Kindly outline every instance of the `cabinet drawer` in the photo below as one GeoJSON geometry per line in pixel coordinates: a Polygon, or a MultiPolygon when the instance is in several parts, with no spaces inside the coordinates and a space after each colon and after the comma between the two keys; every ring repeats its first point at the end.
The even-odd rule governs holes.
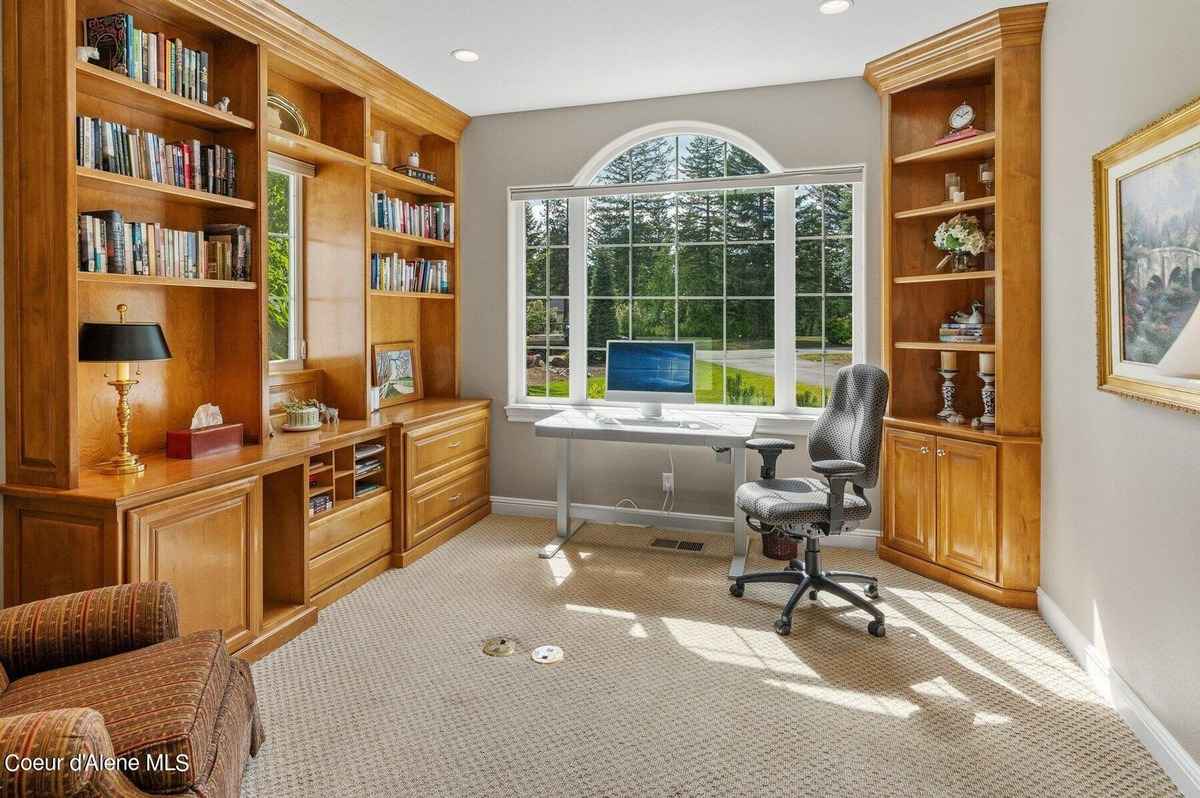
{"type": "Polygon", "coordinates": [[[476,413],[459,420],[412,431],[406,433],[406,451],[405,464],[408,488],[413,488],[431,481],[485,454],[488,448],[489,421],[487,413],[476,413]]]}
{"type": "Polygon", "coordinates": [[[345,577],[390,551],[392,543],[392,531],[390,522],[379,526],[327,552],[311,561],[309,567],[309,594],[314,594],[345,577]]]}
{"type": "Polygon", "coordinates": [[[391,491],[384,491],[364,501],[343,512],[338,512],[336,505],[332,515],[320,517],[311,521],[308,531],[307,557],[312,558],[322,554],[349,540],[390,520],[391,516],[391,491]]]}
{"type": "Polygon", "coordinates": [[[489,501],[489,475],[488,460],[484,459],[468,465],[433,485],[409,492],[406,508],[405,548],[409,549],[478,508],[489,501]]]}

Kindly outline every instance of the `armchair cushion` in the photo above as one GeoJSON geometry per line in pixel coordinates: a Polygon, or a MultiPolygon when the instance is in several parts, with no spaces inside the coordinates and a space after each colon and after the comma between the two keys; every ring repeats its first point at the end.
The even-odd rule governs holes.
{"type": "Polygon", "coordinates": [[[39,672],[106,657],[168,640],[178,636],[178,618],[175,592],[168,584],[161,582],[140,582],[63,595],[0,610],[0,663],[11,680],[39,672]]]}
{"type": "Polygon", "coordinates": [[[0,717],[0,751],[6,757],[61,759],[65,765],[56,769],[10,766],[0,767],[0,795],[46,796],[107,795],[100,787],[103,775],[93,768],[72,769],[67,764],[73,756],[112,757],[113,747],[101,715],[93,709],[74,707],[0,717]]]}
{"type": "MultiPolygon", "coordinates": [[[[743,484],[737,490],[736,499],[739,509],[756,519],[773,526],[826,522],[830,520],[827,503],[830,492],[827,484],[822,480],[807,478],[763,480],[743,484]]],[[[871,510],[869,503],[863,498],[852,492],[847,492],[843,497],[843,521],[859,521],[869,517],[871,510]]]]}
{"type": "Polygon", "coordinates": [[[824,476],[838,476],[849,477],[865,473],[867,467],[862,463],[856,461],[835,459],[812,462],[811,467],[815,472],[824,476]]]}
{"type": "MultiPolygon", "coordinates": [[[[239,716],[241,729],[254,708],[252,684],[228,690],[236,669],[225,649],[220,631],[201,632],[98,660],[39,673],[16,680],[0,695],[0,716],[25,715],[82,706],[96,710],[103,719],[113,751],[118,756],[139,757],[140,768],[124,772],[128,779],[147,792],[179,792],[207,781],[218,757],[218,719],[232,711],[239,716]],[[160,767],[163,760],[182,769],[169,771],[160,767]],[[231,708],[225,705],[231,700],[249,705],[231,708]],[[159,766],[151,767],[152,758],[159,766]]],[[[235,677],[248,680],[248,672],[235,677]]]]}

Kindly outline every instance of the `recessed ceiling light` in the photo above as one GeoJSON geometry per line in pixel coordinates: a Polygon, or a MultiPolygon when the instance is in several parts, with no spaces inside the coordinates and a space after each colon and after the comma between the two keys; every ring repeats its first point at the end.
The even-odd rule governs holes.
{"type": "Polygon", "coordinates": [[[819,10],[822,14],[829,15],[833,15],[843,13],[850,9],[853,5],[853,0],[822,0],[819,5],[819,10]]]}
{"type": "Polygon", "coordinates": [[[479,61],[479,54],[473,50],[465,49],[455,49],[450,53],[453,57],[461,62],[465,62],[467,63],[479,61]]]}

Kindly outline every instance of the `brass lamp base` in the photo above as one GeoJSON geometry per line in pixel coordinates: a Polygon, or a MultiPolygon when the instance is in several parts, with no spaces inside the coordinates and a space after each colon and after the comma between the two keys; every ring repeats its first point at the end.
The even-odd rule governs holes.
{"type": "Polygon", "coordinates": [[[107,383],[116,389],[118,395],[117,410],[119,452],[113,458],[98,465],[98,469],[101,473],[123,475],[144,473],[145,465],[136,454],[132,453],[129,448],[130,426],[132,411],[128,398],[130,391],[139,381],[135,379],[122,379],[118,378],[107,383]]]}
{"type": "Polygon", "coordinates": [[[97,470],[102,473],[112,475],[139,474],[145,472],[145,465],[135,453],[125,453],[115,457],[96,466],[97,470]]]}

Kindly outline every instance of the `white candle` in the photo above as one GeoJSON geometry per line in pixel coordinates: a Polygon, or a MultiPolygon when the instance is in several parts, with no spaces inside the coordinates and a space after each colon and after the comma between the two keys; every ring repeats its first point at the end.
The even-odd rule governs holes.
{"type": "Polygon", "coordinates": [[[991,171],[983,171],[981,174],[981,182],[988,183],[994,181],[994,173],[991,171]]]}
{"type": "Polygon", "coordinates": [[[120,362],[116,364],[116,380],[121,381],[128,381],[130,377],[130,364],[127,362],[120,362]]]}
{"type": "Polygon", "coordinates": [[[952,201],[956,203],[962,203],[965,199],[965,192],[957,190],[952,192],[952,201]]]}
{"type": "Polygon", "coordinates": [[[957,370],[957,353],[953,351],[944,351],[940,353],[942,371],[943,370],[957,370]]]}
{"type": "Polygon", "coordinates": [[[995,355],[992,353],[981,353],[979,358],[980,372],[988,374],[995,374],[995,355]]]}

